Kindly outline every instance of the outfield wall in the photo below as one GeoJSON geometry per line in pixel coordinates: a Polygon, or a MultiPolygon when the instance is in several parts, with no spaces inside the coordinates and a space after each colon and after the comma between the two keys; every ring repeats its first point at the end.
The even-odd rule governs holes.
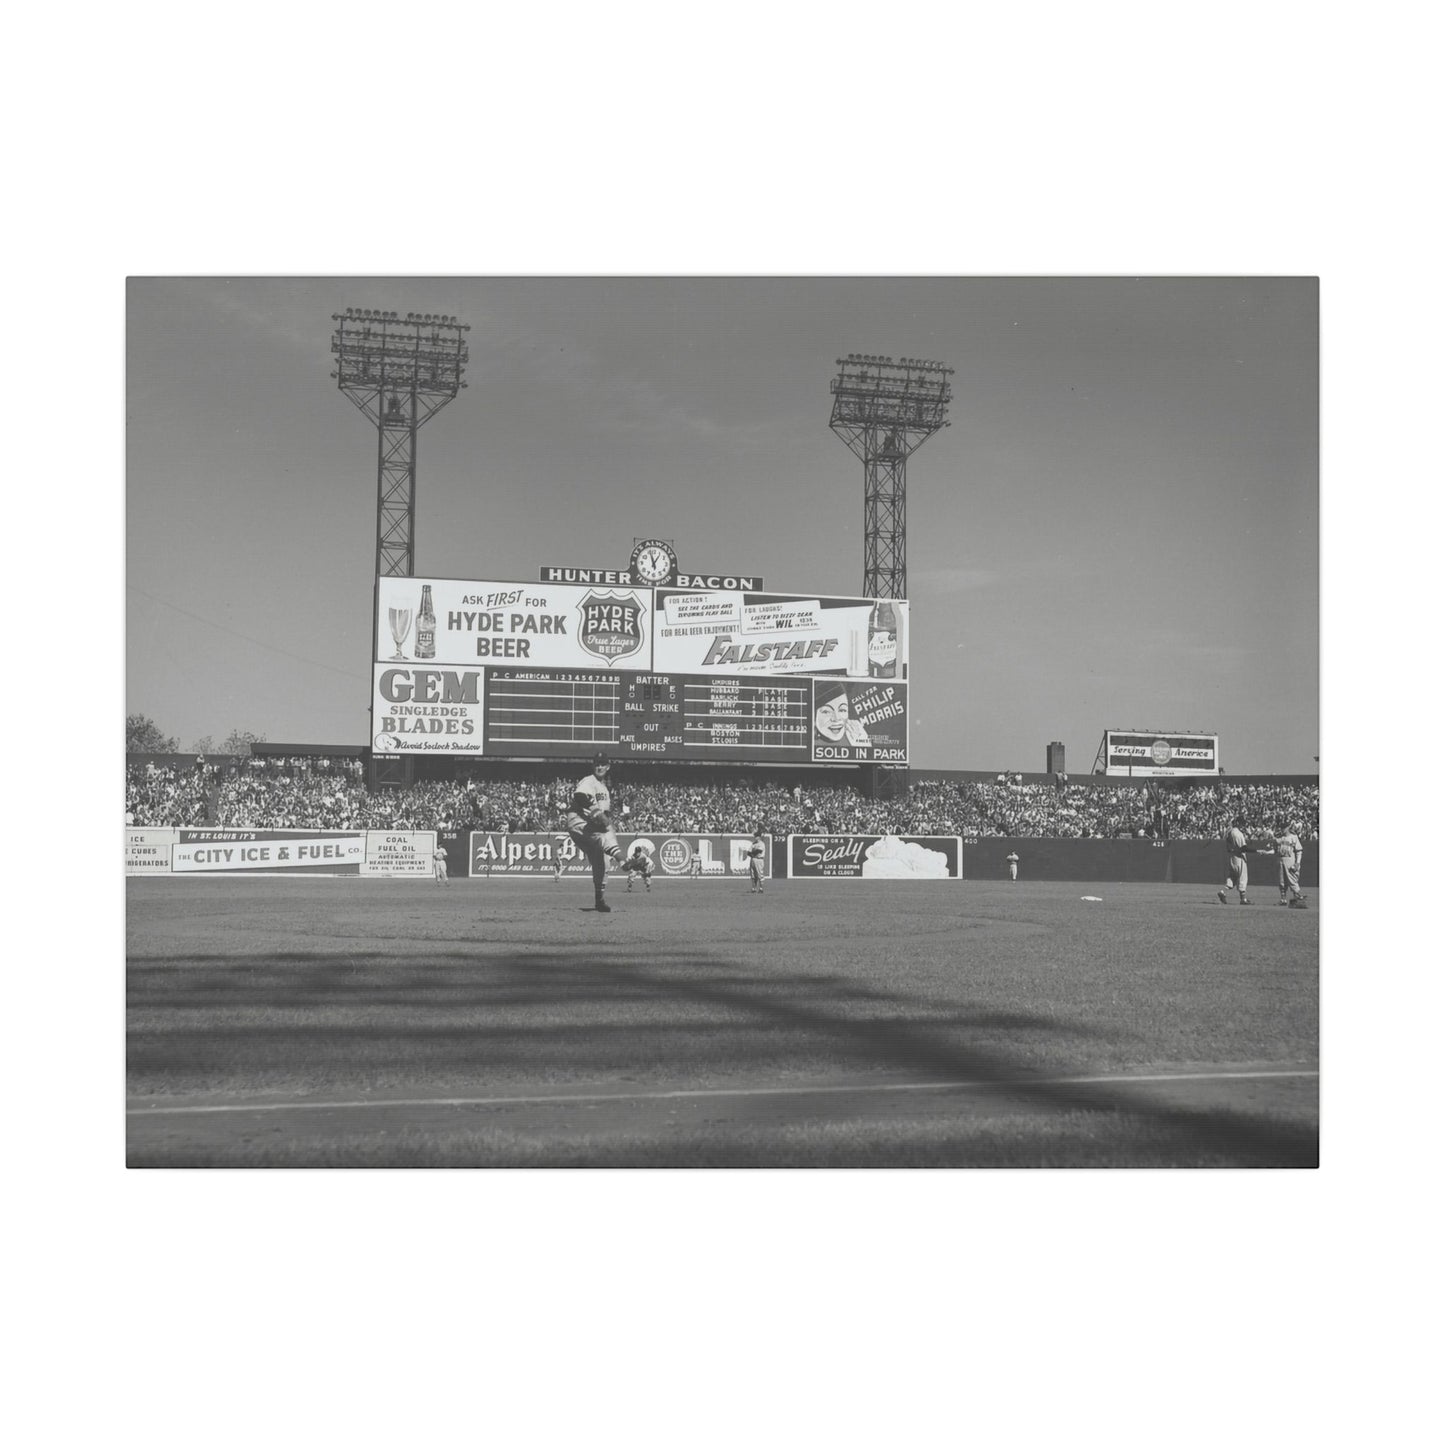
{"type": "MultiPolygon", "coordinates": [[[[398,830],[325,830],[126,828],[124,853],[126,876],[233,876],[245,874],[430,878],[432,852],[439,844],[446,852],[450,877],[553,876],[554,851],[563,853],[564,874],[588,877],[588,865],[557,833],[516,834],[398,830]]],[[[1183,840],[1157,844],[1147,839],[925,838],[898,840],[945,855],[947,872],[939,881],[1008,878],[1007,854],[1019,855],[1019,881],[1156,882],[1219,886],[1227,875],[1223,845],[1216,841],[1183,840]]],[[[618,834],[624,850],[641,837],[652,848],[656,877],[693,876],[695,861],[703,878],[746,878],[748,837],[741,834],[618,834]]],[[[789,876],[791,846],[793,877],[862,877],[862,851],[877,842],[879,834],[826,839],[826,851],[841,848],[836,858],[810,862],[806,840],[822,841],[816,834],[773,838],[763,872],[769,877],[789,876]]],[[[1278,874],[1275,856],[1250,854],[1248,861],[1253,888],[1273,888],[1278,874]]],[[[1306,843],[1300,883],[1307,888],[1319,887],[1320,844],[1306,843]]]]}
{"type": "MultiPolygon", "coordinates": [[[[126,876],[365,876],[395,878],[432,878],[434,849],[443,848],[451,878],[555,877],[555,860],[560,858],[564,875],[590,878],[590,865],[565,833],[439,832],[423,830],[341,830],[129,827],[124,831],[124,860],[126,876]]],[[[628,853],[640,841],[652,857],[655,877],[747,878],[751,837],[741,834],[618,833],[619,845],[628,853]]],[[[772,877],[771,851],[763,858],[763,876],[772,877]]]]}
{"type": "MultiPolygon", "coordinates": [[[[1183,840],[1157,843],[1147,839],[1058,839],[990,837],[963,841],[962,876],[966,879],[1008,878],[1007,854],[1019,854],[1019,881],[1156,882],[1221,885],[1228,873],[1223,844],[1218,841],[1183,840]]],[[[1247,859],[1252,887],[1275,886],[1279,862],[1274,855],[1249,854],[1247,859]]],[[[1305,845],[1300,885],[1318,887],[1320,848],[1316,841],[1305,845]]]]}

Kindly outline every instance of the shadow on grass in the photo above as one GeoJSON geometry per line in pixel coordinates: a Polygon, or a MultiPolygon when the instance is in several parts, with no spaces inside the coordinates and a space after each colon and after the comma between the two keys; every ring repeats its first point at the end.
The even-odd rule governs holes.
{"type": "MultiPolygon", "coordinates": [[[[1314,1168],[1319,1159],[1315,1127],[1235,1110],[1181,1108],[1152,1101],[1130,1086],[1050,1082],[1072,1050],[1121,1036],[1037,1009],[1009,1010],[928,999],[834,974],[796,973],[730,962],[707,948],[674,946],[642,962],[625,940],[592,938],[574,949],[485,946],[466,939],[428,940],[427,947],[449,950],[401,960],[388,948],[315,948],[260,955],[213,953],[174,961],[146,955],[132,958],[128,976],[128,1074],[131,1091],[141,1097],[188,1092],[392,1088],[518,1090],[530,1084],[625,1079],[680,1089],[730,1077],[878,1076],[963,1085],[1052,1121],[1039,1140],[1048,1166],[1107,1166],[1112,1160],[1111,1130],[1120,1120],[1158,1140],[1159,1162],[1314,1168]]],[[[770,1144],[767,1125],[748,1146],[695,1138],[667,1148],[656,1141],[575,1147],[563,1167],[849,1167],[849,1161],[883,1167],[1020,1164],[1001,1140],[977,1141],[971,1151],[931,1140],[875,1141],[864,1151],[842,1139],[822,1154],[805,1140],[770,1144]]],[[[415,1164],[468,1162],[430,1159],[418,1145],[415,1164]]]]}

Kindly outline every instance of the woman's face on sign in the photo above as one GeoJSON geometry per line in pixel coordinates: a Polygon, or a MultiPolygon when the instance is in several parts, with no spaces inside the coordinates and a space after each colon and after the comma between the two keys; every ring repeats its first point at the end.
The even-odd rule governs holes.
{"type": "Polygon", "coordinates": [[[849,716],[849,706],[846,693],[818,707],[815,717],[815,726],[820,734],[832,740],[837,741],[842,739],[849,716]]]}

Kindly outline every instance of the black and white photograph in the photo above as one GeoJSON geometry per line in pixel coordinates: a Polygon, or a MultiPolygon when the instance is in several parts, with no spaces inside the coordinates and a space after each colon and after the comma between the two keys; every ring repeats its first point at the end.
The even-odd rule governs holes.
{"type": "Polygon", "coordinates": [[[1433,807],[1437,354],[1434,35],[1404,6],[1362,16],[1275,3],[1186,13],[1132,6],[924,11],[269,7],[21,15],[13,26],[9,409],[17,559],[10,594],[12,993],[6,1067],[13,1128],[13,1434],[71,1441],[139,1431],[149,1442],[778,1441],[1259,1442],[1342,1435],[1400,1441],[1428,1431],[1432,966],[1428,821],[1433,807]]]}
{"type": "Polygon", "coordinates": [[[1315,1169],[1318,1165],[1320,884],[1319,280],[1309,276],[234,276],[131,276],[126,307],[126,1154],[134,1169],[1315,1169]]]}

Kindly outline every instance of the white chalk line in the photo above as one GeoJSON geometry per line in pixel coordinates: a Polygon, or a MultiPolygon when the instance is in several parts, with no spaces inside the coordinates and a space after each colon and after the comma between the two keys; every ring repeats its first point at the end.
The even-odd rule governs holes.
{"type": "Polygon", "coordinates": [[[127,1108],[129,1116],[186,1115],[387,1108],[470,1107],[499,1107],[705,1100],[735,1098],[778,1098],[844,1094],[875,1094],[980,1089],[1004,1091],[1096,1085],[1162,1084],[1319,1078],[1316,1070],[1228,1071],[1179,1074],[1036,1077],[984,1080],[701,1089],[509,1096],[368,1099],[193,1105],[159,1105],[127,1108]]]}

